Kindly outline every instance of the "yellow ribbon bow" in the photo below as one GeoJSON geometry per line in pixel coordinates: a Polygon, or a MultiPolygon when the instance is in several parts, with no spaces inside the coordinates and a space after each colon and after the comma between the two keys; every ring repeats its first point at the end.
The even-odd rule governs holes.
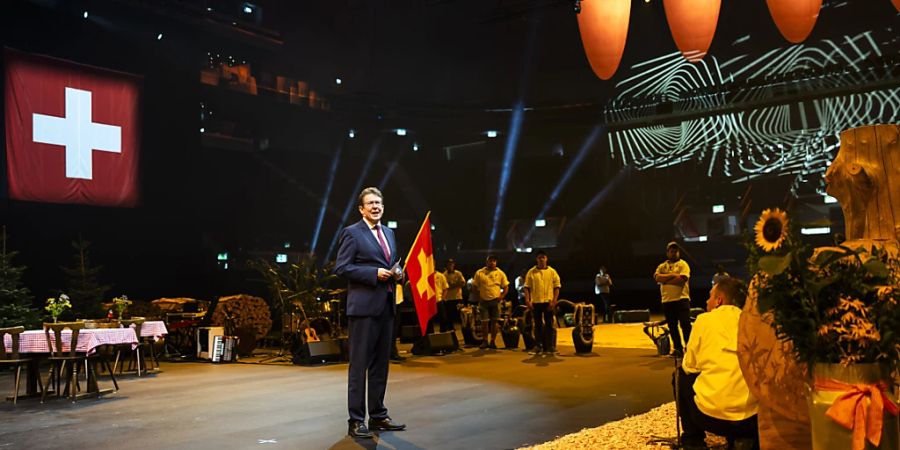
{"type": "Polygon", "coordinates": [[[850,384],[831,379],[816,379],[814,387],[818,390],[827,391],[840,391],[845,393],[836,399],[830,408],[826,411],[826,415],[844,428],[852,431],[852,450],[864,450],[866,438],[876,447],[880,444],[883,425],[883,414],[885,410],[894,416],[900,413],[898,407],[885,393],[888,386],[884,381],[874,384],[850,384]]]}

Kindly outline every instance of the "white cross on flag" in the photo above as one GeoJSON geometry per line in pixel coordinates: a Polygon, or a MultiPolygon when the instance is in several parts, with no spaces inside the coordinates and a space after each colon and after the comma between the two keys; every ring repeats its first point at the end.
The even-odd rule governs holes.
{"type": "Polygon", "coordinates": [[[135,206],[138,198],[139,102],[142,79],[135,76],[5,49],[5,111],[7,164],[10,199],[57,203],[75,203],[106,206],[135,206]]]}

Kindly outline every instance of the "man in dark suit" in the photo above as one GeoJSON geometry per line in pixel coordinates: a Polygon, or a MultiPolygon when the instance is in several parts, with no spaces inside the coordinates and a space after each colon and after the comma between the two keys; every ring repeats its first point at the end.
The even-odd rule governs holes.
{"type": "Polygon", "coordinates": [[[377,188],[367,187],[359,195],[358,207],[363,220],[342,229],[334,273],[348,280],[347,308],[350,358],[348,384],[349,436],[356,438],[374,438],[372,431],[399,431],[405,429],[405,425],[393,422],[388,415],[384,402],[392,340],[392,332],[396,313],[395,296],[395,283],[403,276],[401,271],[392,272],[391,268],[399,261],[392,229],[381,226],[380,221],[384,210],[383,195],[377,188]],[[367,400],[369,420],[367,429],[365,424],[367,400]]]}

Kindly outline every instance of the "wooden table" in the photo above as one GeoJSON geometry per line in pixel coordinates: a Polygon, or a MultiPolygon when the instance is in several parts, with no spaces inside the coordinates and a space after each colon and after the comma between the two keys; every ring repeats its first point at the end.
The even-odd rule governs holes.
{"type": "MultiPolygon", "coordinates": [[[[120,345],[131,344],[133,350],[140,343],[133,328],[95,328],[97,329],[80,329],[76,351],[91,355],[96,354],[99,347],[106,345],[120,345]]],[[[51,352],[44,330],[27,330],[20,334],[20,353],[32,356],[32,362],[28,364],[26,388],[26,397],[32,397],[41,395],[37,388],[40,375],[40,360],[51,352]]],[[[113,392],[112,388],[100,390],[95,379],[89,377],[85,393],[78,396],[97,396],[113,392]]],[[[62,333],[63,351],[69,351],[71,340],[71,330],[66,330],[62,333]]],[[[11,350],[11,337],[7,335],[4,344],[7,350],[11,350]]],[[[142,335],[146,335],[142,329],[142,335]]]]}
{"type": "Polygon", "coordinates": [[[159,341],[164,336],[168,334],[168,331],[164,321],[159,320],[157,321],[146,321],[142,324],[141,331],[141,337],[152,337],[155,341],[159,341]]]}

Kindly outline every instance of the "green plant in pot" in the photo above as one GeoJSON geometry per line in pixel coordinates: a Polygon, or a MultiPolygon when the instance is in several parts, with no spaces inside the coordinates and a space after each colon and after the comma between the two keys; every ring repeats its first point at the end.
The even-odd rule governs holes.
{"type": "Polygon", "coordinates": [[[898,448],[897,376],[900,359],[900,264],[895,247],[876,245],[871,240],[814,249],[803,243],[790,225],[785,211],[764,210],[755,228],[755,246],[751,246],[748,265],[754,274],[749,295],[755,296],[760,313],[771,313],[773,326],[779,339],[790,341],[796,360],[808,368],[809,401],[814,449],[834,448],[860,450],[867,448],[898,448]]]}

